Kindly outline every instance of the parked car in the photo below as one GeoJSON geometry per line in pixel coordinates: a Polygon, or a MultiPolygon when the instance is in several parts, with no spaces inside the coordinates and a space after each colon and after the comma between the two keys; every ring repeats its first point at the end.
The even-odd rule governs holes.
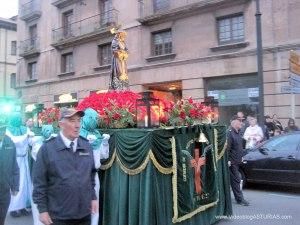
{"type": "Polygon", "coordinates": [[[287,186],[300,187],[300,132],[293,132],[274,137],[256,147],[256,148],[249,151],[244,157],[243,163],[240,170],[243,182],[243,187],[247,182],[252,183],[261,183],[281,185],[287,186]]]}

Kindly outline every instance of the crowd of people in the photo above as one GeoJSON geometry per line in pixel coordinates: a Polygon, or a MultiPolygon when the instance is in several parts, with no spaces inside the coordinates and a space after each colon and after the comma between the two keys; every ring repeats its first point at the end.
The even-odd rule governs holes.
{"type": "MultiPolygon", "coordinates": [[[[109,158],[109,134],[100,134],[97,128],[98,113],[91,108],[81,112],[71,108],[61,108],[59,122],[60,132],[56,135],[51,124],[43,126],[41,135],[37,136],[31,131],[32,124],[29,120],[23,127],[21,114],[15,114],[11,116],[8,126],[0,123],[0,225],[4,225],[4,221],[8,210],[12,216],[20,216],[28,214],[29,209],[32,210],[34,225],[66,225],[70,224],[83,225],[93,225],[98,224],[99,215],[98,208],[99,179],[96,172],[100,167],[100,160],[109,158]],[[30,165],[28,158],[32,158],[33,170],[30,165]]],[[[237,203],[244,206],[248,206],[249,202],[245,200],[240,186],[241,180],[238,167],[242,163],[243,149],[253,148],[261,142],[285,132],[290,132],[299,130],[293,119],[288,119],[288,126],[284,129],[276,114],[271,117],[265,115],[265,125],[260,127],[255,116],[249,116],[245,119],[243,112],[239,112],[232,117],[227,134],[227,147],[231,186],[237,203]]]]}
{"type": "Polygon", "coordinates": [[[249,116],[245,119],[243,112],[237,112],[237,114],[232,117],[229,128],[227,134],[227,140],[228,162],[230,174],[230,180],[231,186],[236,202],[241,205],[245,206],[249,206],[249,202],[245,200],[242,190],[241,185],[241,178],[239,170],[239,166],[241,165],[243,158],[244,150],[253,148],[263,141],[268,139],[288,132],[299,131],[299,128],[295,125],[295,120],[291,118],[288,121],[288,126],[284,129],[276,114],[273,115],[273,117],[265,116],[265,122],[263,128],[257,124],[257,118],[253,116],[249,116]]]}

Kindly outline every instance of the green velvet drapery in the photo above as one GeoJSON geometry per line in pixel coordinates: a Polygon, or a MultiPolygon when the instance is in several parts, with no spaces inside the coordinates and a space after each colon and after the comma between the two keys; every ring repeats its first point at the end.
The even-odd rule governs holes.
{"type": "Polygon", "coordinates": [[[131,129],[109,130],[111,135],[110,148],[110,158],[102,163],[100,175],[101,182],[100,199],[100,213],[102,218],[101,225],[169,225],[173,224],[190,225],[211,224],[216,221],[218,215],[230,215],[232,211],[229,187],[229,178],[227,162],[227,155],[225,151],[226,140],[225,127],[214,125],[197,125],[199,126],[164,129],[131,129]],[[195,157],[194,150],[200,144],[201,156],[205,158],[206,164],[201,167],[201,176],[203,193],[200,195],[195,193],[194,176],[194,170],[190,165],[190,160],[195,157]],[[196,142],[201,132],[207,137],[208,143],[197,144],[196,142]]]}

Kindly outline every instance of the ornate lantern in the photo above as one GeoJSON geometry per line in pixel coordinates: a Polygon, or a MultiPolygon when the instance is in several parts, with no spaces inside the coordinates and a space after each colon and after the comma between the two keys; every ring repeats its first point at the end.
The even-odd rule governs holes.
{"type": "Polygon", "coordinates": [[[212,110],[212,115],[209,115],[209,120],[212,122],[217,123],[219,120],[219,104],[217,99],[214,99],[214,97],[210,96],[207,97],[206,96],[203,103],[207,106],[210,106],[212,110]]]}
{"type": "Polygon", "coordinates": [[[153,96],[153,92],[148,91],[142,93],[142,99],[137,99],[136,102],[136,111],[137,127],[140,128],[146,128],[159,127],[160,123],[160,110],[159,99],[154,98],[153,96]]]}

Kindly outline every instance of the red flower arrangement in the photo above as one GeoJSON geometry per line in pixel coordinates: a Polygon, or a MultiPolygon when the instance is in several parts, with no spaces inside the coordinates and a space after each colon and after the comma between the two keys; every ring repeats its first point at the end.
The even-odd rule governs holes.
{"type": "MultiPolygon", "coordinates": [[[[82,100],[78,105],[77,109],[81,110],[85,110],[87,108],[91,108],[98,112],[99,116],[100,116],[99,127],[104,128],[119,128],[134,127],[136,124],[136,100],[142,98],[140,94],[129,91],[120,92],[112,91],[113,92],[99,93],[94,93],[87,97],[82,100]]],[[[166,119],[164,109],[168,107],[170,108],[171,103],[165,100],[160,99],[160,107],[154,110],[155,114],[160,117],[161,121],[166,119]]]]}
{"type": "Polygon", "coordinates": [[[99,93],[94,93],[87,97],[82,100],[78,105],[77,109],[81,110],[85,110],[87,108],[91,108],[98,112],[99,116],[100,116],[99,127],[104,128],[118,128],[133,127],[135,124],[135,105],[136,99],[141,98],[139,94],[133,92],[127,91],[121,92],[111,91],[113,92],[99,93]]]}
{"type": "Polygon", "coordinates": [[[212,112],[211,108],[200,103],[196,102],[191,98],[190,98],[186,100],[181,100],[179,101],[174,105],[170,108],[166,110],[166,112],[168,119],[166,125],[177,126],[188,126],[198,124],[203,122],[208,119],[212,112]]]}
{"type": "Polygon", "coordinates": [[[54,108],[49,108],[45,109],[41,112],[38,115],[38,120],[40,125],[53,125],[54,127],[58,127],[58,123],[60,111],[59,108],[58,108],[52,107],[54,108]]]}
{"type": "MultiPolygon", "coordinates": [[[[100,117],[99,124],[99,128],[119,128],[134,127],[136,124],[136,100],[142,98],[142,95],[129,91],[122,92],[112,91],[113,92],[99,93],[94,93],[82,100],[76,109],[83,110],[87,108],[91,108],[98,112],[100,117]]],[[[194,102],[191,97],[187,100],[182,100],[176,103],[159,98],[160,106],[153,109],[153,113],[158,116],[162,125],[167,126],[187,126],[203,122],[204,119],[208,118],[211,113],[211,108],[200,103],[194,102]]],[[[142,112],[142,118],[147,112],[142,112]]]]}

